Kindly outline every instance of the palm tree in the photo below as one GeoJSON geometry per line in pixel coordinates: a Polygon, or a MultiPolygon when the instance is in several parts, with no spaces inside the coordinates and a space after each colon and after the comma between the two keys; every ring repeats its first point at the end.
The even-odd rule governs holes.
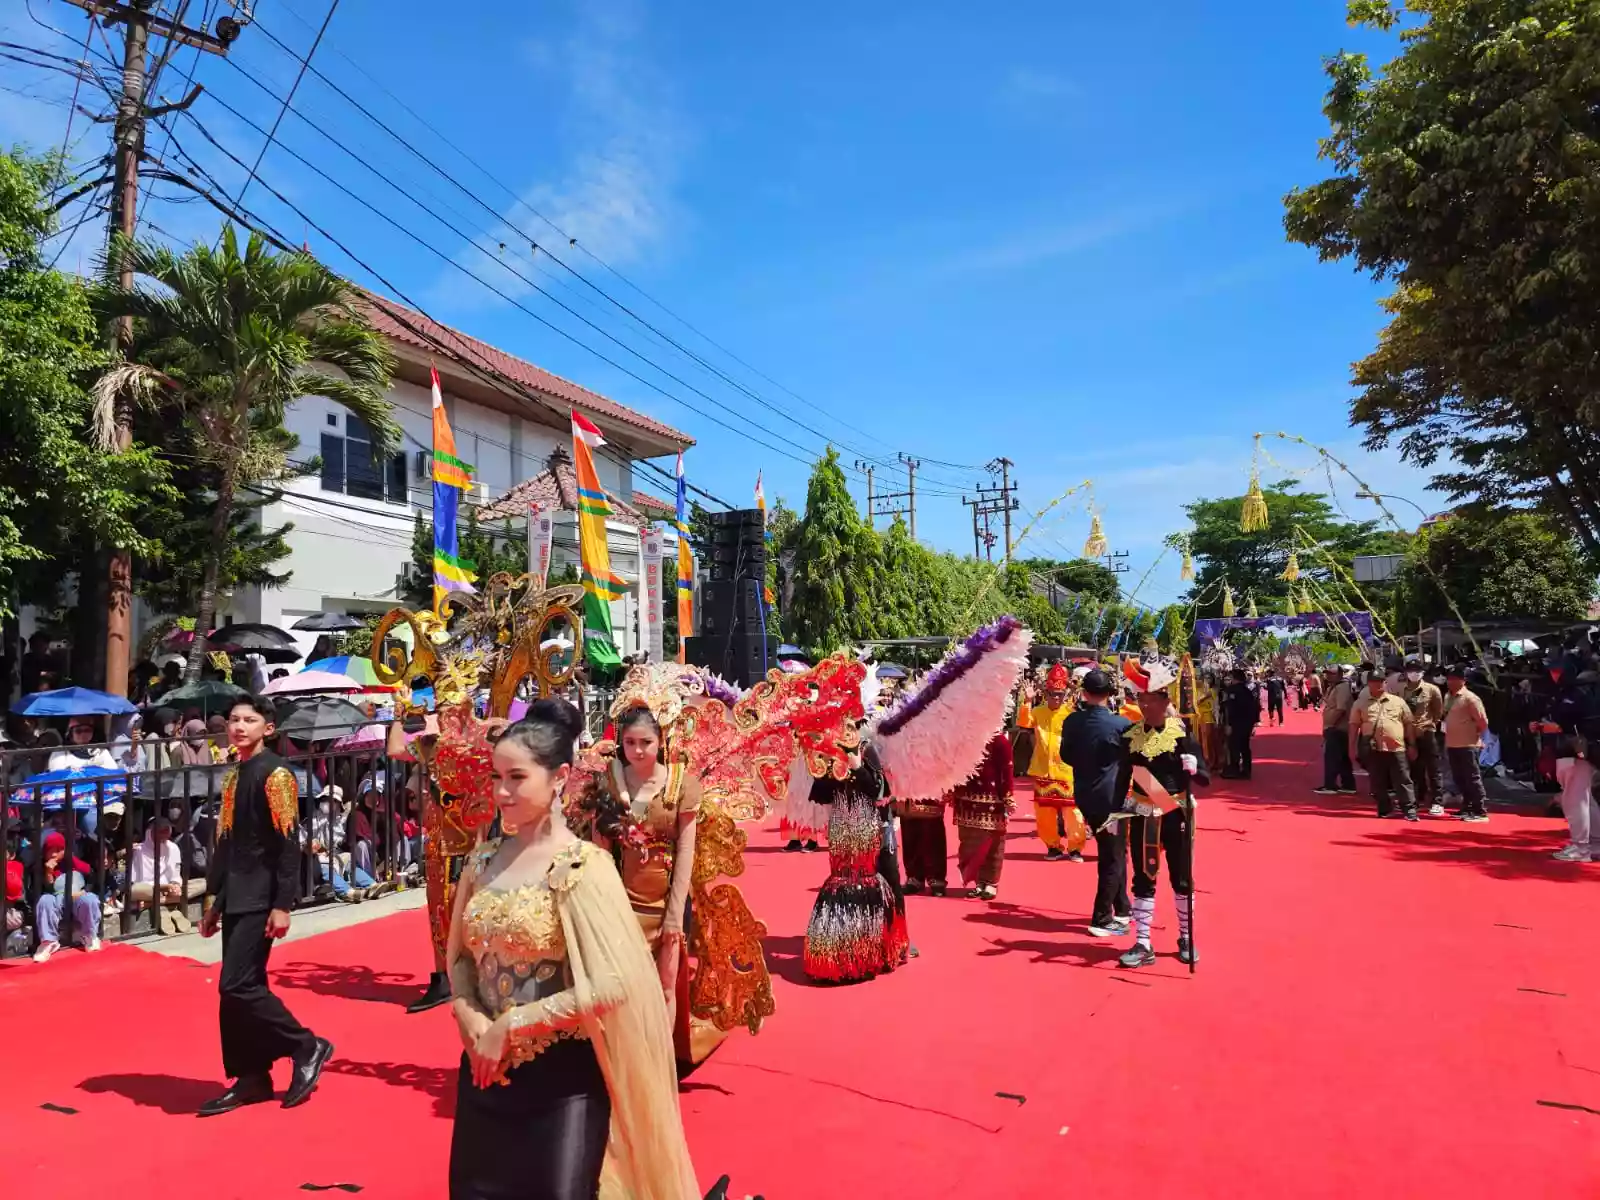
{"type": "Polygon", "coordinates": [[[389,453],[400,434],[387,398],[394,358],[360,308],[359,292],[305,252],[273,253],[259,234],[251,234],[241,253],[234,227],[228,225],[216,250],[200,243],[179,256],[164,246],[118,237],[108,252],[108,269],[94,296],[97,316],[104,325],[131,316],[135,332],[127,359],[106,373],[95,387],[97,427],[104,441],[114,444],[117,406],[133,402],[154,403],[181,416],[194,429],[197,454],[216,472],[216,504],[204,558],[195,635],[189,650],[186,679],[198,678],[216,611],[218,579],[239,488],[260,482],[280,480],[295,473],[286,461],[282,423],[287,406],[302,395],[323,395],[361,419],[373,430],[376,453],[389,453]],[[122,288],[116,281],[120,269],[134,273],[134,287],[122,288]]]}

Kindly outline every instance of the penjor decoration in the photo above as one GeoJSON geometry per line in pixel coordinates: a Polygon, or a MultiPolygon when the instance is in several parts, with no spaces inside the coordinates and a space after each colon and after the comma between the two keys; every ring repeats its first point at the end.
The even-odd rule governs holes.
{"type": "Polygon", "coordinates": [[[1268,527],[1268,511],[1260,484],[1259,474],[1260,434],[1255,437],[1255,452],[1252,461],[1249,487],[1243,502],[1241,514],[1241,530],[1245,532],[1257,532],[1268,527]]]}
{"type": "Polygon", "coordinates": [[[1101,520],[1099,514],[1092,514],[1091,529],[1085,544],[1083,557],[1087,559],[1096,559],[1106,554],[1108,550],[1108,542],[1103,532],[1101,520]]]}

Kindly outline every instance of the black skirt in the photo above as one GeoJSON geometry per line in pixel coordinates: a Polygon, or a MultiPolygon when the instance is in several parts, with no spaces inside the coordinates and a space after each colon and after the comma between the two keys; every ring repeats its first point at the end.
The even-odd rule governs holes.
{"type": "Polygon", "coordinates": [[[557,1041],[531,1061],[510,1070],[507,1083],[480,1088],[473,1084],[468,1056],[462,1055],[449,1169],[449,1200],[596,1200],[609,1131],[611,1103],[606,1083],[591,1043],[586,1038],[557,1041]]]}

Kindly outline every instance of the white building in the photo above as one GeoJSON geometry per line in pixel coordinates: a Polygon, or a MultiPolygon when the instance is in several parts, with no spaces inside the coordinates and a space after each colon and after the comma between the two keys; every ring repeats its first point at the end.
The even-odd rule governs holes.
{"type": "MultiPolygon", "coordinates": [[[[293,573],[283,588],[245,588],[228,600],[217,621],[261,622],[288,628],[298,619],[318,612],[380,613],[396,606],[404,575],[410,568],[415,512],[432,519],[430,363],[437,369],[459,457],[474,466],[475,487],[466,502],[480,506],[480,524],[497,528],[508,518],[521,534],[530,497],[546,506],[563,499],[556,523],[552,569],[578,561],[575,515],[571,510],[571,412],[575,407],[602,430],[608,445],[595,455],[601,482],[613,499],[614,518],[608,526],[612,570],[626,582],[636,583],[640,570],[640,526],[647,518],[666,525],[668,562],[676,552],[668,504],[634,487],[634,462],[676,454],[693,444],[686,434],[392,302],[376,301],[373,322],[389,339],[398,363],[389,397],[403,434],[402,446],[385,460],[374,460],[369,431],[342,408],[320,397],[303,397],[286,416],[286,428],[299,438],[301,456],[321,455],[322,472],[288,484],[282,499],[262,507],[261,520],[268,529],[291,521],[291,556],[277,566],[293,573]]],[[[626,655],[639,649],[636,594],[613,601],[613,623],[619,650],[626,655]]],[[[305,633],[303,650],[309,650],[317,635],[305,633]]]]}

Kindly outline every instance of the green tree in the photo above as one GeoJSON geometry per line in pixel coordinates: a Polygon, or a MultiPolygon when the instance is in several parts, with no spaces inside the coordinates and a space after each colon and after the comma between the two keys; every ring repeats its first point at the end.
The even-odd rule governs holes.
{"type": "Polygon", "coordinates": [[[1600,274],[1594,259],[1600,220],[1600,106],[1593,101],[1600,70],[1600,7],[1588,0],[1351,0],[1351,22],[1401,34],[1400,53],[1376,74],[1364,54],[1340,53],[1326,62],[1330,82],[1324,109],[1332,130],[1320,149],[1334,174],[1285,198],[1288,237],[1393,285],[1388,322],[1373,353],[1356,365],[1353,421],[1365,427],[1369,447],[1396,443],[1404,457],[1422,467],[1459,463],[1434,475],[1434,483],[1455,498],[1494,506],[1535,503],[1562,521],[1594,555],[1600,553],[1600,429],[1592,402],[1595,346],[1600,345],[1600,274]]]}
{"type": "MultiPolygon", "coordinates": [[[[1200,616],[1221,616],[1221,582],[1227,580],[1242,614],[1246,599],[1252,592],[1261,615],[1285,611],[1290,585],[1281,579],[1291,553],[1296,551],[1300,569],[1336,596],[1339,591],[1321,554],[1304,548],[1295,528],[1301,529],[1321,550],[1348,571],[1354,555],[1396,553],[1404,548],[1405,537],[1380,530],[1375,522],[1353,522],[1340,519],[1324,495],[1301,492],[1292,480],[1263,489],[1268,511],[1268,528],[1250,533],[1240,529],[1243,497],[1201,499],[1185,507],[1193,526],[1187,536],[1197,571],[1190,596],[1204,596],[1200,616]]],[[[1367,592],[1372,604],[1382,605],[1381,593],[1367,592]]]]}
{"type": "Polygon", "coordinates": [[[1582,620],[1595,593],[1595,574],[1563,527],[1537,513],[1523,511],[1496,514],[1458,515],[1425,527],[1413,541],[1395,587],[1397,629],[1413,629],[1453,615],[1434,574],[1468,619],[1487,617],[1520,617],[1582,620]]]}
{"type": "Polygon", "coordinates": [[[94,320],[81,281],[44,264],[44,241],[57,227],[44,197],[59,178],[56,161],[15,152],[0,155],[0,617],[12,615],[22,603],[55,604],[62,577],[79,566],[94,566],[93,545],[121,545],[143,555],[159,549],[160,526],[141,525],[138,518],[148,500],[174,502],[178,494],[168,485],[166,468],[149,445],[139,442],[122,454],[106,453],[94,438],[94,407],[88,387],[107,359],[96,343],[94,320]]]}
{"type": "Polygon", "coordinates": [[[795,562],[791,604],[787,614],[790,636],[813,654],[826,654],[877,635],[876,604],[882,577],[882,556],[878,538],[861,518],[850,495],[835,451],[831,446],[815,466],[809,481],[805,511],[794,532],[795,562]]]}
{"type": "Polygon", "coordinates": [[[285,408],[301,395],[323,395],[365,421],[374,433],[374,454],[387,454],[399,435],[386,395],[393,367],[393,355],[359,308],[356,291],[307,253],[276,254],[254,233],[242,250],[230,224],[215,251],[201,243],[180,256],[165,247],[118,238],[111,246],[108,279],[124,268],[137,277],[131,289],[107,281],[96,295],[96,311],[104,324],[120,317],[133,317],[137,336],[128,361],[109,370],[96,387],[101,429],[111,428],[113,407],[134,397],[154,399],[195,424],[201,457],[217,471],[213,519],[203,556],[196,635],[190,647],[185,676],[197,679],[205,653],[205,634],[214,622],[218,585],[240,486],[281,480],[289,472],[281,442],[261,433],[281,428],[285,408]]]}

